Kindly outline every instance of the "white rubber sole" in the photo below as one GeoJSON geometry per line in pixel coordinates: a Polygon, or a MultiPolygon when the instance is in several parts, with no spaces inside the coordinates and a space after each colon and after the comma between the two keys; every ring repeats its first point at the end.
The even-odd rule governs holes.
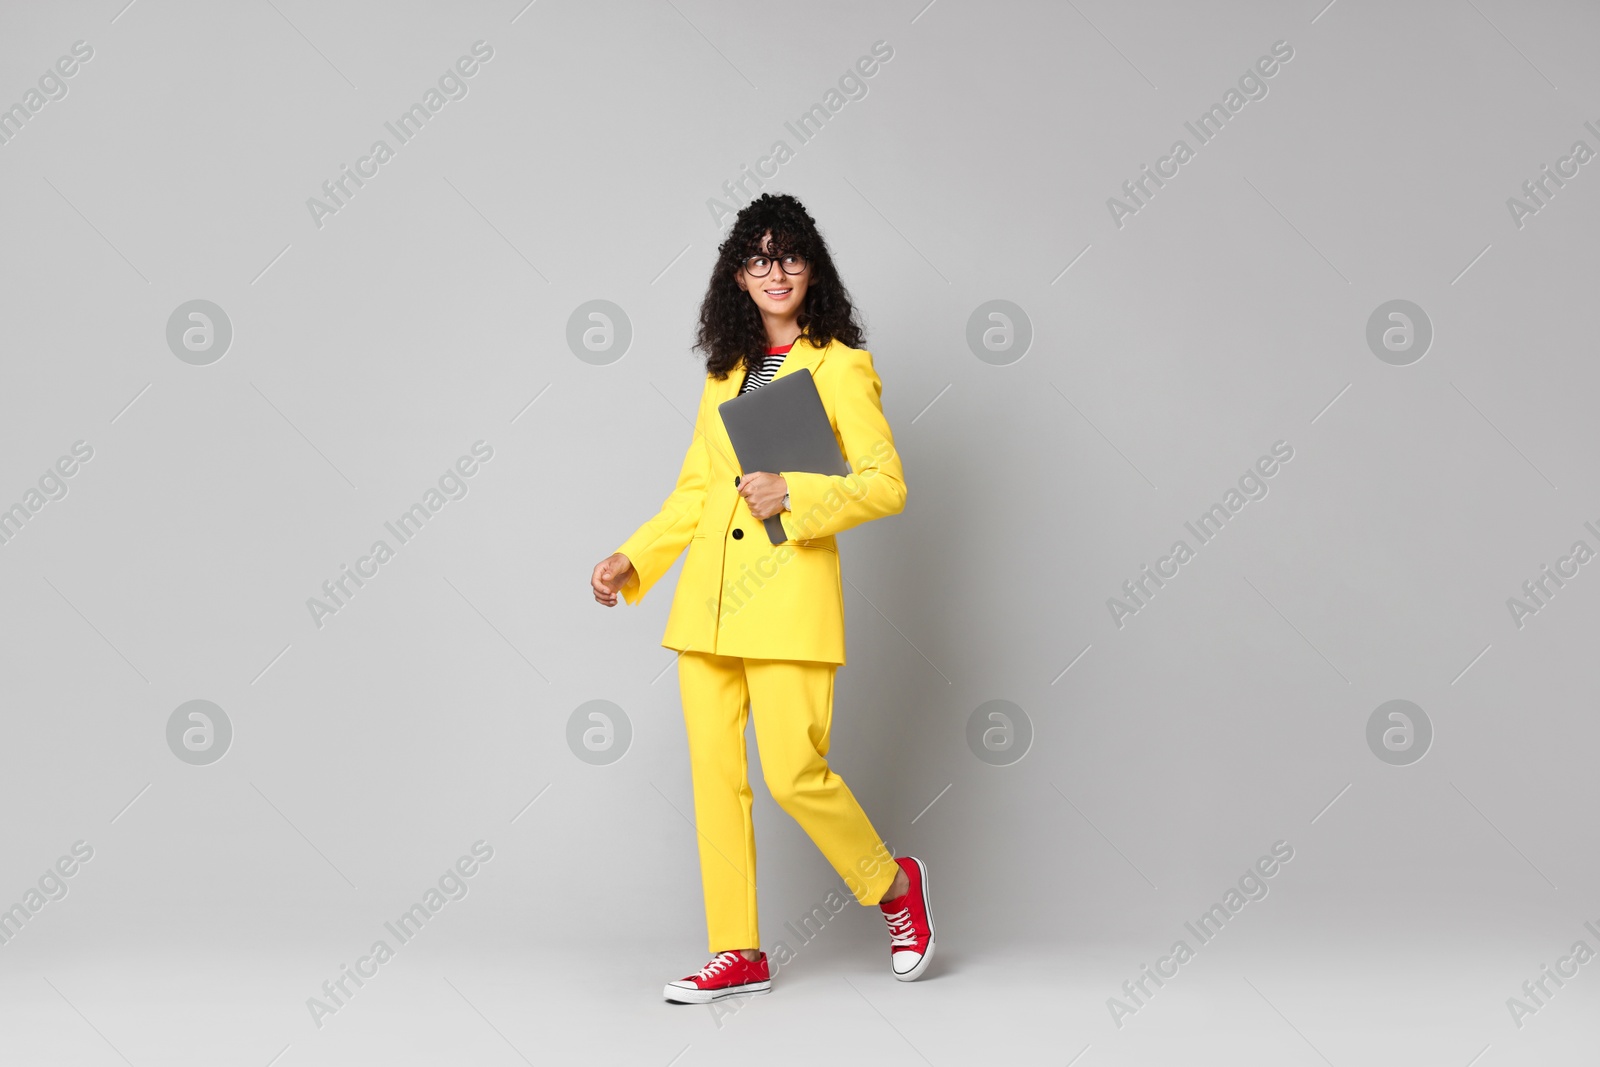
{"type": "Polygon", "coordinates": [[[931,901],[931,887],[927,867],[919,858],[911,857],[919,869],[926,913],[929,926],[930,939],[926,951],[913,969],[903,974],[895,972],[894,977],[901,981],[915,981],[924,974],[934,956],[936,941],[935,936],[936,932],[931,901]]]}
{"type": "Polygon", "coordinates": [[[664,990],[665,1001],[675,1003],[692,1004],[709,1003],[732,996],[771,993],[771,979],[765,981],[746,983],[741,985],[712,990],[691,989],[668,984],[664,990]]]}

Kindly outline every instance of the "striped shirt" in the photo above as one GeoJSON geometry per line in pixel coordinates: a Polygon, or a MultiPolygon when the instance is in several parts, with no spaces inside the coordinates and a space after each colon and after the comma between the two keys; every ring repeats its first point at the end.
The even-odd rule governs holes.
{"type": "Polygon", "coordinates": [[[753,364],[747,359],[748,367],[745,378],[739,390],[739,396],[771,382],[793,344],[789,344],[781,347],[769,347],[765,358],[753,364]]]}

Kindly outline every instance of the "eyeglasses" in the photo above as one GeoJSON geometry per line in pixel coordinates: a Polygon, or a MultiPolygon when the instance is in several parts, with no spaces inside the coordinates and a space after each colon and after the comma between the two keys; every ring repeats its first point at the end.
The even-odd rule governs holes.
{"type": "MultiPolygon", "coordinates": [[[[744,269],[752,277],[766,277],[772,269],[773,261],[769,256],[751,256],[744,261],[744,269]]],[[[797,254],[783,255],[779,264],[786,275],[798,275],[805,272],[808,266],[807,259],[797,254]]]]}

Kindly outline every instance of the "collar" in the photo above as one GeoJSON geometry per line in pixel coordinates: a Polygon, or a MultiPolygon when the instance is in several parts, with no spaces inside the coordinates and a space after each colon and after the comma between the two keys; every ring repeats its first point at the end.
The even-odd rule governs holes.
{"type": "MultiPolygon", "coordinates": [[[[819,346],[803,334],[794,343],[774,375],[774,380],[804,368],[809,369],[815,375],[816,369],[831,346],[819,346]]],[[[742,379],[739,374],[730,372],[727,378],[717,384],[719,391],[716,401],[720,402],[736,396],[742,379]]]]}

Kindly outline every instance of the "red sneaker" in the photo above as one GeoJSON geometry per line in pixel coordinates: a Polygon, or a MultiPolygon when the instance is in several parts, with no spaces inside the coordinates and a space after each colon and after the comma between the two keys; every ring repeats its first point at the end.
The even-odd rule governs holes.
{"type": "Polygon", "coordinates": [[[895,977],[902,981],[914,981],[922,976],[934,954],[934,924],[931,916],[928,874],[926,864],[913,857],[898,857],[896,862],[906,872],[910,885],[909,892],[891,901],[887,900],[878,903],[891,930],[891,966],[895,977]]]}
{"type": "Polygon", "coordinates": [[[770,992],[771,986],[767,955],[763,951],[755,961],[747,960],[740,951],[725,951],[718,954],[698,972],[667,984],[664,991],[665,1000],[675,1003],[707,1003],[732,995],[770,992]]]}

